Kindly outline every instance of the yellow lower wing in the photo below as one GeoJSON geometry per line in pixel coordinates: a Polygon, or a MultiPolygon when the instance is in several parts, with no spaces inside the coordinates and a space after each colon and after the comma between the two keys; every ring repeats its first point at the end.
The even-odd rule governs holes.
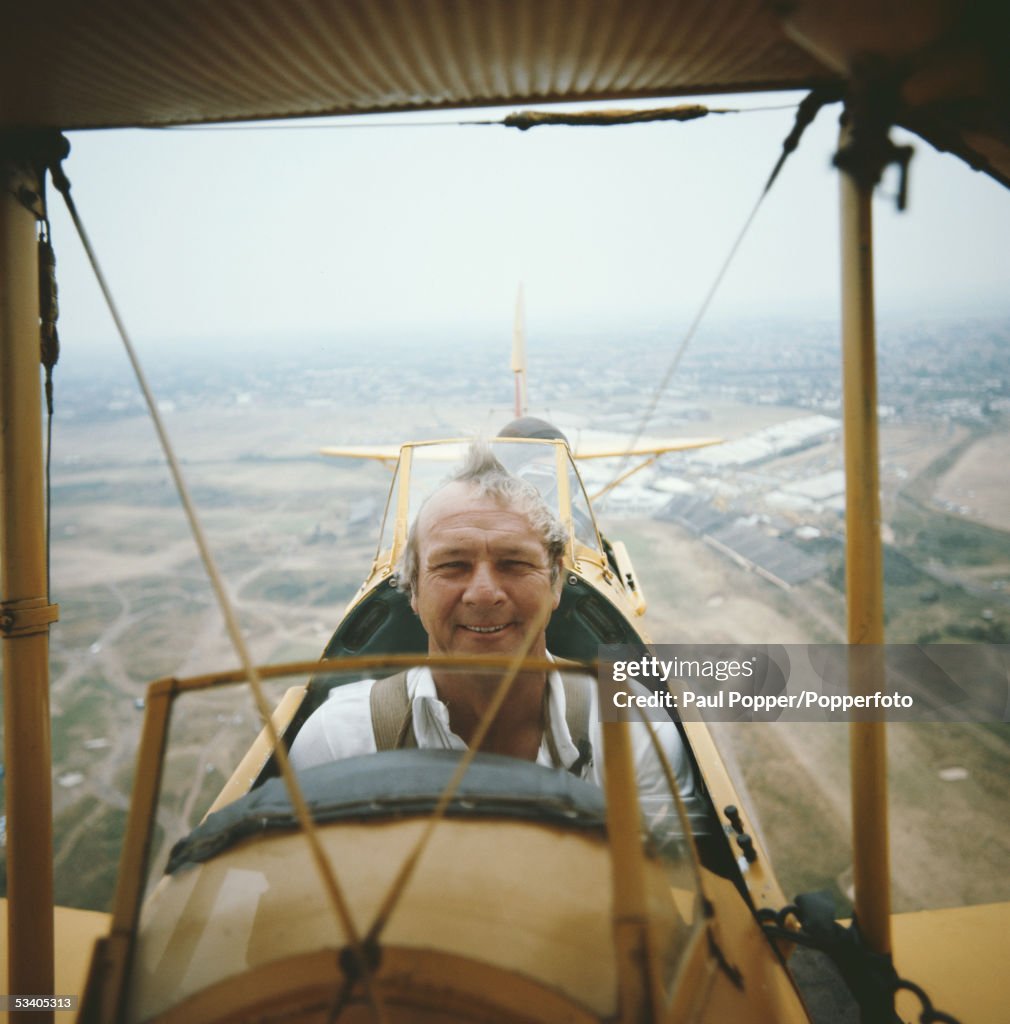
{"type": "Polygon", "coordinates": [[[640,443],[631,448],[623,447],[619,444],[609,445],[577,445],[577,449],[573,452],[573,458],[581,460],[604,458],[615,458],[650,455],[656,456],[669,452],[682,451],[706,447],[723,443],[723,438],[686,437],[684,438],[674,438],[640,443]]]}
{"type": "MultiPolygon", "coordinates": [[[[894,962],[899,975],[915,983],[925,991],[935,1008],[955,1017],[964,1024],[982,1024],[1006,1019],[1007,1008],[1010,1004],[1010,976],[1006,969],[1006,943],[1010,928],[1010,902],[895,914],[891,919],[894,962]]],[[[922,1008],[917,997],[909,992],[901,992],[897,1000],[898,1017],[905,1022],[918,1021],[922,1008]]]]}

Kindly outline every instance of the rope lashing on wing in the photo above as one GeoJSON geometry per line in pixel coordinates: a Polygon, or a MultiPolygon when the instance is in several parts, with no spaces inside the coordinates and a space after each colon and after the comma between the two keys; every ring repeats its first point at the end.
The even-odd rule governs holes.
{"type": "Polygon", "coordinates": [[[46,404],[46,441],[45,474],[46,514],[45,531],[47,599],[51,597],[51,539],[52,505],[51,470],[52,458],[52,435],[54,408],[53,370],[59,358],[60,348],[57,326],[58,308],[55,253],[51,241],[51,227],[43,194],[44,215],[39,227],[38,258],[40,317],[40,360],[45,372],[44,389],[46,404]]]}
{"type": "Polygon", "coordinates": [[[610,126],[668,121],[684,122],[704,117],[710,114],[728,114],[740,111],[727,108],[710,108],[700,104],[683,104],[678,106],[640,110],[628,109],[597,110],[570,112],[524,110],[506,116],[499,124],[525,131],[538,126],[610,126]]]}
{"type": "Polygon", "coordinates": [[[52,415],[53,399],[52,371],[59,359],[60,347],[57,327],[58,313],[58,295],[55,252],[51,243],[51,228],[47,213],[40,226],[38,261],[40,308],[40,348],[41,362],[46,372],[45,391],[48,413],[52,415]]]}
{"type": "Polygon", "coordinates": [[[270,739],[278,766],[301,829],[304,833],[332,909],[346,937],[376,1020],[383,1024],[387,1018],[373,979],[375,955],[369,956],[360,939],[345,898],[322,846],[284,745],[277,732],[261,681],[238,622],[238,618],[211,551],[153,394],[71,195],[71,185],[63,170],[60,157],[50,167],[53,184],[62,195],[96,277],[141,389],[203,563],[223,616],[229,637],[249,684],[258,710],[270,739]]]}
{"type": "MultiPolygon", "coordinates": [[[[707,292],[695,316],[684,335],[672,359],[654,392],[628,447],[629,452],[634,449],[642,437],[688,346],[693,339],[716,293],[756,216],[761,205],[773,186],[788,158],[796,149],[803,134],[823,106],[840,101],[842,97],[841,86],[827,86],[812,90],[798,106],[793,127],[782,144],[782,151],[763,188],[707,292]]],[[[626,471],[630,456],[625,455],[615,475],[614,481],[626,471]]]]}

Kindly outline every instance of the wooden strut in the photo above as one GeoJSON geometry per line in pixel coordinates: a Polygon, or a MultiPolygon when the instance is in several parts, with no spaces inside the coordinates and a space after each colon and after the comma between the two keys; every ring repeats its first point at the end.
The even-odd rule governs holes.
{"type": "MultiPolygon", "coordinates": [[[[876,645],[880,659],[860,658],[860,664],[872,664],[871,678],[850,678],[850,690],[855,686],[880,689],[883,683],[883,558],[881,542],[872,240],[872,184],[847,172],[840,174],[843,309],[842,313],[845,476],[846,484],[846,562],[847,640],[852,645],[876,645]]],[[[878,954],[891,952],[886,753],[886,725],[883,721],[850,722],[850,764],[853,829],[853,862],[856,918],[867,945],[878,954]]],[[[848,128],[843,128],[841,149],[848,143],[848,128]]]]}
{"type": "MultiPolygon", "coordinates": [[[[52,795],[48,626],[57,616],[47,594],[41,410],[39,298],[37,218],[43,195],[45,159],[39,156],[40,137],[10,135],[0,136],[0,491],[0,577],[0,630],[3,636],[3,662],[8,919],[7,932],[8,972],[6,992],[19,995],[52,995],[54,991],[54,923],[52,795]]],[[[11,1020],[53,1021],[52,1011],[12,1012],[11,1020]]]]}

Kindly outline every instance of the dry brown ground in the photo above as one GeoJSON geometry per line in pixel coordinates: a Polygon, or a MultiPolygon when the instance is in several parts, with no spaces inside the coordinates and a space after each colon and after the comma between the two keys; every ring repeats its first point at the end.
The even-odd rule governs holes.
{"type": "MultiPolygon", "coordinates": [[[[54,633],[54,720],[63,740],[55,777],[80,771],[83,783],[57,790],[57,889],[64,903],[86,890],[85,905],[105,906],[115,872],[116,835],[95,847],[104,821],[114,834],[126,809],[142,715],[132,706],[147,681],[168,672],[186,676],[236,664],[175,504],[121,500],[75,500],[54,514],[54,593],[65,613],[54,633]]],[[[380,466],[250,461],[264,454],[297,458],[325,443],[375,441],[375,425],[337,408],[269,411],[252,421],[231,410],[174,416],[174,433],[194,490],[213,489],[219,496],[203,514],[259,661],[317,656],[371,560],[376,531],[349,533],[343,524],[350,506],[364,496],[383,502],[390,474],[380,466]],[[333,530],[334,540],[309,545],[305,539],[316,526],[333,530]]],[[[891,728],[892,856],[896,910],[1009,898],[1008,739],[1006,728],[908,726],[891,728]],[[968,772],[961,781],[942,782],[938,771],[959,766],[968,772]]],[[[717,741],[764,836],[787,894],[827,886],[844,893],[851,881],[845,727],[806,725],[714,725],[717,741]]],[[[836,600],[817,584],[787,593],[741,569],[672,524],[649,521],[612,523],[611,533],[627,542],[649,600],[648,629],[655,641],[798,643],[840,639],[836,600]]],[[[243,694],[208,698],[181,710],[160,821],[159,853],[199,816],[257,730],[256,716],[243,694]]],[[[141,497],[164,485],[165,472],[153,447],[137,461],[137,425],[77,430],[60,451],[77,459],[58,471],[62,483],[121,484],[141,497]]],[[[884,458],[927,460],[911,433],[885,432],[884,458]]],[[[388,409],[382,435],[417,430],[417,416],[388,409]]],[[[426,436],[459,432],[432,409],[420,427],[426,436]]],[[[753,429],[782,419],[782,410],[753,410],[740,428],[753,429]]],[[[457,417],[483,427],[489,410],[475,407],[457,417]]],[[[806,457],[813,469],[822,452],[806,457]]]]}
{"type": "MultiPolygon", "coordinates": [[[[1010,774],[1010,726],[903,724],[889,727],[890,837],[894,911],[1009,900],[1010,800],[1005,781],[1010,774]],[[968,773],[962,780],[943,781],[940,770],[960,766],[968,773]]],[[[717,723],[711,726],[724,760],[740,786],[743,802],[757,822],[786,895],[822,888],[833,889],[841,899],[851,893],[851,820],[848,772],[848,733],[846,724],[790,723],[717,723]]],[[[649,600],[649,632],[657,642],[799,643],[840,641],[844,626],[816,608],[817,596],[805,587],[788,593],[733,564],[675,525],[653,521],[620,523],[649,600]]]]}
{"type": "Polygon", "coordinates": [[[934,497],[940,501],[947,501],[966,508],[968,517],[1003,530],[1010,528],[1010,501],[1008,503],[1010,454],[1010,433],[988,435],[975,442],[938,482],[934,497]]]}

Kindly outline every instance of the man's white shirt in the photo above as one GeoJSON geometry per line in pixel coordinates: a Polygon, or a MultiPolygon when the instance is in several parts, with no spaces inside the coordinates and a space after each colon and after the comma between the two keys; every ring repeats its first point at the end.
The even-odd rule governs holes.
{"type": "MultiPolygon", "coordinates": [[[[311,715],[297,735],[289,754],[294,769],[303,770],[320,764],[377,751],[372,722],[370,696],[375,680],[370,679],[334,687],[326,701],[311,715]]],[[[450,729],[448,706],[439,699],[430,669],[421,666],[408,670],[406,681],[417,748],[465,751],[466,743],[450,729]]],[[[630,724],[634,764],[643,814],[649,822],[675,821],[677,817],[661,763],[644,722],[630,724]]],[[[548,718],[535,763],[550,768],[556,767],[548,736],[549,729],[563,767],[568,770],[581,757],[566,721],[566,696],[560,672],[548,673],[548,718]]],[[[652,723],[658,740],[672,769],[689,816],[697,821],[704,815],[696,791],[691,765],[676,725],[671,720],[652,723]]],[[[603,741],[597,702],[597,686],[590,687],[589,736],[593,757],[581,770],[581,777],[603,787],[603,741]]]]}

